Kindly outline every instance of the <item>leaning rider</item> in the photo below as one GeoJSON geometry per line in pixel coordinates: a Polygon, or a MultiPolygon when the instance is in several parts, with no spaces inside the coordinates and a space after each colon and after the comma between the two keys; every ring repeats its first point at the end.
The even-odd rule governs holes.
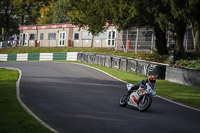
{"type": "Polygon", "coordinates": [[[134,84],[134,85],[127,93],[129,96],[135,89],[136,91],[139,87],[140,85],[142,88],[146,88],[146,83],[150,83],[154,85],[156,81],[156,77],[152,75],[148,76],[148,79],[145,79],[141,81],[136,84],[134,84]]]}

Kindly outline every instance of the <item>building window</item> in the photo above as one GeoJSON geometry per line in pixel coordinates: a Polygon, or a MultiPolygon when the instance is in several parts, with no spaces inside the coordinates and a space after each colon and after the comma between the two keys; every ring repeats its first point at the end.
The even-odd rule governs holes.
{"type": "Polygon", "coordinates": [[[115,41],[116,35],[116,31],[112,31],[114,30],[110,31],[112,30],[108,31],[108,46],[115,46],[115,41]]]}
{"type": "Polygon", "coordinates": [[[87,31],[86,32],[82,32],[82,40],[91,40],[92,38],[92,34],[87,31]]]}
{"type": "Polygon", "coordinates": [[[40,33],[40,40],[44,40],[44,33],[40,33]]]}
{"type": "Polygon", "coordinates": [[[74,40],[79,40],[79,33],[75,33],[74,36],[74,40]]]}
{"type": "Polygon", "coordinates": [[[48,40],[56,40],[56,33],[48,33],[48,40]]]}
{"type": "Polygon", "coordinates": [[[95,40],[105,40],[106,38],[106,34],[107,33],[103,32],[94,37],[95,40]]]}
{"type": "Polygon", "coordinates": [[[36,34],[30,34],[30,36],[29,40],[36,40],[36,34]]]}

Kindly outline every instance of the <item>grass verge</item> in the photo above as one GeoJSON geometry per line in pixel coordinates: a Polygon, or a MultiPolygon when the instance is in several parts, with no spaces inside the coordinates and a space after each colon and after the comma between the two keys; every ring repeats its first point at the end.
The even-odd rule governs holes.
{"type": "Polygon", "coordinates": [[[17,99],[16,94],[16,82],[18,78],[19,73],[16,71],[4,69],[0,69],[0,132],[3,133],[53,133],[48,129],[44,127],[36,120],[31,116],[22,108],[17,99]]]}
{"type": "MultiPolygon", "coordinates": [[[[171,100],[177,102],[181,103],[185,105],[199,109],[200,109],[200,88],[196,87],[188,86],[170,82],[163,80],[157,80],[156,83],[156,89],[157,95],[171,100]]],[[[83,64],[91,66],[97,68],[114,76],[120,79],[129,83],[136,83],[146,78],[147,77],[139,75],[129,72],[127,72],[114,69],[100,66],[92,64],[82,63],[83,64]]],[[[126,87],[125,85],[124,87],[126,87]]]]}

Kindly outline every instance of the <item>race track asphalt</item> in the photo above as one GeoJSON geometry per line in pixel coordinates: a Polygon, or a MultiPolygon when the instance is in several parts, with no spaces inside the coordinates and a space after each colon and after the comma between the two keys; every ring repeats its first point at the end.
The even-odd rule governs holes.
{"type": "Polygon", "coordinates": [[[81,65],[70,63],[42,62],[1,62],[0,67],[15,67],[22,70],[22,78],[20,84],[20,97],[24,104],[35,114],[46,123],[60,133],[192,133],[200,131],[200,112],[174,104],[159,98],[153,99],[152,105],[147,112],[140,112],[131,107],[126,107],[124,108],[119,106],[119,99],[122,94],[126,92],[126,87],[124,83],[113,78],[101,72],[91,68],[81,65]]]}

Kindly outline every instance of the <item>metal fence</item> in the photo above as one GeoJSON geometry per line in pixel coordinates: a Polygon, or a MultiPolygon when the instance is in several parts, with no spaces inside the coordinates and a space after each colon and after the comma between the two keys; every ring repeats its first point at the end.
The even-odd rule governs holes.
{"type": "MultiPolygon", "coordinates": [[[[34,47],[91,47],[92,45],[92,40],[65,40],[67,39],[63,40],[55,39],[57,40],[38,40],[40,41],[34,40],[28,40],[22,41],[18,44],[21,46],[34,47]]],[[[107,47],[106,44],[106,39],[95,40],[94,38],[93,43],[93,47],[107,47]]]]}
{"type": "Polygon", "coordinates": [[[122,50],[126,52],[129,51],[134,51],[136,53],[142,51],[151,51],[155,50],[155,38],[154,33],[152,29],[144,28],[133,28],[128,30],[127,30],[119,33],[116,41],[116,50],[122,50]]]}
{"type": "MultiPolygon", "coordinates": [[[[184,36],[183,45],[185,49],[185,51],[193,51],[194,49],[194,44],[193,40],[192,33],[191,29],[187,29],[184,36]]],[[[168,31],[167,34],[167,47],[170,47],[171,44],[175,44],[174,37],[172,32],[168,31]]]]}

